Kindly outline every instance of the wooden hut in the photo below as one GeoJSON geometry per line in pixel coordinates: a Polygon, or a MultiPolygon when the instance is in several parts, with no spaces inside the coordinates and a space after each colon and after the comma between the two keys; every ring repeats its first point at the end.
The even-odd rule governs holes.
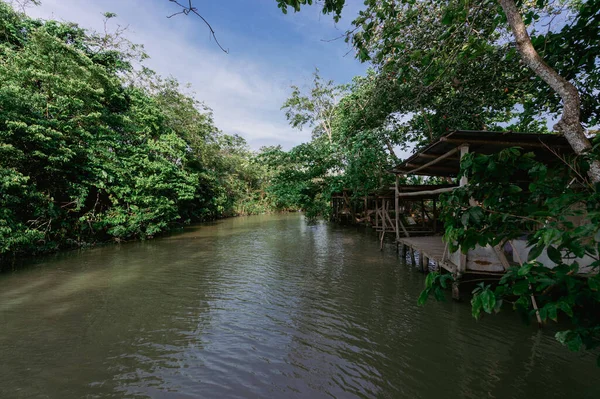
{"type": "MultiPolygon", "coordinates": [[[[416,175],[450,177],[457,177],[460,170],[460,159],[470,152],[489,155],[510,147],[520,147],[527,151],[534,152],[537,160],[551,164],[560,161],[556,155],[571,153],[572,149],[564,137],[559,135],[482,131],[454,131],[444,136],[416,153],[392,169],[397,183],[401,175],[416,175]]],[[[408,250],[414,260],[414,251],[418,251],[421,265],[425,271],[431,259],[441,269],[453,273],[457,282],[453,288],[453,296],[458,299],[459,293],[458,281],[467,274],[481,274],[502,275],[512,262],[527,258],[528,249],[523,242],[516,243],[509,248],[491,247],[477,247],[464,255],[461,251],[449,252],[447,243],[443,242],[441,234],[437,234],[437,228],[431,235],[416,237],[407,231],[403,236],[398,233],[397,240],[404,253],[408,250]]],[[[401,203],[405,200],[439,195],[468,184],[467,177],[462,177],[458,185],[429,187],[423,190],[404,191],[396,182],[395,193],[395,201],[396,215],[401,215],[401,203]]],[[[400,226],[398,218],[396,225],[400,226]]]]}

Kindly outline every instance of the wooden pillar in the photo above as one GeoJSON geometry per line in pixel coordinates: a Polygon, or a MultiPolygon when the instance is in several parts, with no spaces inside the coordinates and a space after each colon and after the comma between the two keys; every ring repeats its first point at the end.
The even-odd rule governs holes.
{"type": "Polygon", "coordinates": [[[424,258],[422,250],[419,254],[419,270],[422,271],[423,271],[425,266],[424,265],[424,258]]]}
{"type": "MultiPolygon", "coordinates": [[[[463,254],[461,250],[457,274],[457,279],[460,279],[465,272],[467,267],[467,254],[463,254]]],[[[467,154],[469,153],[469,144],[464,144],[459,147],[460,149],[460,153],[461,159],[467,154]]],[[[460,187],[464,186],[468,184],[468,179],[466,176],[462,176],[460,180],[460,187]]],[[[458,292],[458,282],[456,289],[458,292]]],[[[454,285],[453,287],[453,293],[454,291],[454,285]]]]}
{"type": "Polygon", "coordinates": [[[427,273],[428,273],[429,269],[429,258],[422,254],[423,259],[423,263],[422,272],[427,273]]]}
{"type": "Polygon", "coordinates": [[[400,215],[399,208],[399,177],[397,173],[395,176],[395,196],[394,194],[395,202],[395,223],[396,237],[396,241],[398,241],[400,237],[399,232],[399,213],[400,215]]]}
{"type": "Polygon", "coordinates": [[[379,200],[377,196],[375,198],[375,228],[378,229],[379,227],[379,200]]]}
{"type": "Polygon", "coordinates": [[[437,215],[436,204],[436,200],[434,197],[433,202],[433,227],[434,235],[437,234],[437,215]]]}
{"type": "Polygon", "coordinates": [[[411,264],[412,266],[416,266],[415,255],[415,251],[413,247],[410,247],[410,256],[411,264]]]}
{"type": "Polygon", "coordinates": [[[460,300],[460,284],[458,280],[455,280],[452,284],[452,298],[457,301],[460,300]]]}
{"type": "MultiPolygon", "coordinates": [[[[467,144],[463,144],[459,147],[460,149],[460,155],[461,161],[465,155],[469,153],[469,145],[467,144]]],[[[466,176],[462,176],[460,180],[460,186],[464,186],[468,184],[468,179],[466,176]]]]}

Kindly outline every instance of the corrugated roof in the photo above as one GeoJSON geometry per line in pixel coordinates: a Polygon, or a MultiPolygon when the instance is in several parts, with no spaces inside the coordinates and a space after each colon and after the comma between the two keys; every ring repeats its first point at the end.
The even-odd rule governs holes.
{"type": "Polygon", "coordinates": [[[531,133],[500,132],[484,131],[466,131],[458,130],[441,137],[436,141],[413,155],[392,169],[391,173],[436,176],[446,176],[453,177],[458,175],[460,168],[460,153],[456,152],[429,166],[425,165],[465,144],[469,145],[469,151],[487,155],[495,153],[510,147],[520,147],[527,151],[535,152],[537,160],[548,163],[552,163],[560,161],[552,151],[562,154],[568,154],[573,152],[567,140],[562,135],[531,133]]]}

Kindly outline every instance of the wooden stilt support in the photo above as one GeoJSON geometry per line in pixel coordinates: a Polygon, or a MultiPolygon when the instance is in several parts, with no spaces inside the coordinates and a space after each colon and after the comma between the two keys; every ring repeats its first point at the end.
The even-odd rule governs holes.
{"type": "Polygon", "coordinates": [[[424,273],[428,273],[429,271],[429,258],[423,255],[423,263],[422,272],[424,273]]]}
{"type": "Polygon", "coordinates": [[[460,283],[457,277],[455,277],[455,281],[452,284],[452,298],[457,301],[461,300],[460,299],[460,283]]]}
{"type": "Polygon", "coordinates": [[[425,266],[424,265],[424,259],[422,251],[419,254],[419,270],[422,271],[423,271],[425,266]]]}
{"type": "Polygon", "coordinates": [[[410,247],[410,254],[411,264],[412,266],[416,266],[415,255],[415,251],[413,247],[410,247]]]}

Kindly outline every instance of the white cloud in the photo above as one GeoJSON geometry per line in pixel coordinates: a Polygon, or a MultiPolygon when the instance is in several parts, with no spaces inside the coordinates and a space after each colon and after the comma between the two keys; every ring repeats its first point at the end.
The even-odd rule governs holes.
{"type": "MultiPolygon", "coordinates": [[[[200,28],[205,29],[200,20],[180,16],[169,19],[164,17],[174,10],[167,1],[153,2],[138,0],[121,1],[113,0],[92,1],[74,0],[43,0],[42,5],[27,10],[31,16],[47,19],[51,18],[75,22],[87,29],[102,30],[102,12],[109,11],[119,14],[116,23],[129,26],[128,36],[133,42],[143,44],[151,58],[146,62],[148,66],[164,76],[173,76],[183,83],[191,83],[197,98],[213,109],[216,125],[225,132],[241,134],[255,150],[261,145],[282,144],[285,149],[310,139],[310,131],[298,132],[290,128],[280,107],[289,93],[289,85],[293,83],[303,84],[301,79],[309,79],[311,70],[299,75],[298,69],[290,70],[281,65],[272,64],[259,56],[250,58],[234,54],[227,55],[221,52],[214,42],[207,39],[208,35],[199,37],[200,28]]],[[[289,19],[295,23],[305,23],[301,19],[314,20],[314,14],[307,12],[305,17],[301,13],[289,19]]],[[[221,32],[231,37],[236,35],[225,28],[221,32]]],[[[316,33],[305,27],[307,34],[312,36],[316,33]]],[[[322,35],[324,31],[319,31],[318,35],[322,35]]]]}

